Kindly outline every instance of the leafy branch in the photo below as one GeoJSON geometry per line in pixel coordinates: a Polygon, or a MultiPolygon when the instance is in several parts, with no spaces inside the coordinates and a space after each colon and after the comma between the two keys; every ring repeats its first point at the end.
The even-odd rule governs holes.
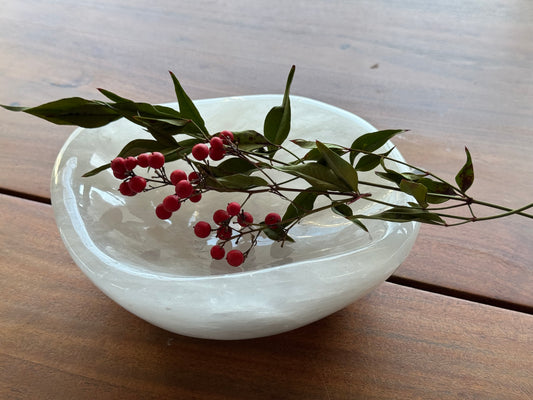
{"type": "MultiPolygon", "coordinates": [[[[220,242],[219,247],[232,240],[238,242],[245,234],[250,236],[250,247],[243,255],[243,260],[255,245],[260,233],[278,242],[292,241],[289,231],[303,219],[316,213],[330,210],[367,231],[364,220],[373,219],[402,223],[411,221],[443,226],[453,226],[517,215],[532,219],[533,203],[513,209],[473,198],[468,192],[474,182],[474,169],[470,151],[465,147],[466,159],[451,183],[431,172],[391,156],[393,148],[383,151],[383,147],[397,135],[408,132],[402,129],[390,129],[367,133],[356,138],[349,147],[333,144],[294,138],[289,141],[306,151],[301,157],[286,147],[291,127],[290,89],[295,71],[294,65],[289,72],[281,105],[271,108],[265,117],[262,134],[253,130],[209,133],[201,114],[174,74],[170,71],[179,109],[129,100],[105,89],[98,89],[108,100],[88,100],[77,97],[62,99],[34,107],[1,106],[7,110],[26,113],[60,125],[73,125],[88,128],[102,127],[122,117],[141,127],[151,135],[153,139],[135,139],[125,144],[114,160],[85,173],[84,177],[90,177],[110,168],[126,185],[133,181],[144,192],[178,184],[166,175],[164,164],[152,167],[156,174],[142,181],[132,169],[116,170],[116,160],[134,160],[134,168],[146,154],[160,154],[165,163],[183,159],[195,175],[184,195],[175,199],[177,205],[212,191],[243,193],[248,195],[241,208],[251,197],[269,193],[286,200],[287,206],[283,214],[271,213],[263,221],[252,223],[242,210],[221,220],[217,232],[220,242]],[[409,195],[412,200],[402,204],[389,203],[373,196],[375,189],[397,191],[409,195]],[[372,202],[387,207],[380,212],[368,215],[354,213],[351,204],[360,201],[372,202]],[[474,206],[496,210],[493,214],[481,217],[476,216],[474,206]],[[377,181],[360,179],[359,173],[373,171],[377,181]],[[289,161],[276,157],[280,150],[292,157],[289,161]],[[230,224],[235,216],[242,228],[236,229],[230,224]],[[326,205],[315,206],[319,198],[326,201],[326,205]],[[453,212],[466,209],[463,214],[453,212]],[[397,172],[406,169],[410,172],[397,172]]],[[[171,213],[155,210],[158,217],[170,217],[171,213]]],[[[213,229],[204,227],[203,234],[213,229]]]]}

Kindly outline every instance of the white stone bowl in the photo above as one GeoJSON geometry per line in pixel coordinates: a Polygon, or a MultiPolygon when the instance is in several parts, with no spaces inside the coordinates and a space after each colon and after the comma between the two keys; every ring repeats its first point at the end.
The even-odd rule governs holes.
{"type": "MultiPolygon", "coordinates": [[[[419,223],[394,223],[366,220],[370,234],[328,210],[301,221],[290,234],[297,241],[282,246],[263,238],[240,268],[229,267],[224,261],[212,261],[208,250],[215,241],[195,237],[191,227],[199,220],[210,220],[213,211],[233,200],[242,201],[245,197],[233,194],[206,193],[201,202],[186,204],[169,220],[163,221],[155,217],[154,208],[172,189],[165,188],[126,198],[117,191],[119,182],[108,170],[89,178],[81,178],[82,174],[111,160],[129,140],[150,136],[127,120],[119,120],[102,128],[75,130],[58,155],[52,175],[51,196],[56,220],[62,239],[75,262],[99,289],[123,307],[143,319],[166,330],[193,337],[217,339],[242,339],[272,335],[297,328],[322,318],[343,308],[367,293],[389,277],[407,256],[418,234],[419,223]]],[[[290,137],[350,145],[358,135],[377,130],[359,117],[338,108],[306,98],[291,96],[292,126],[290,137]]],[[[210,131],[254,129],[262,133],[264,117],[270,108],[282,103],[279,94],[200,100],[196,103],[210,131]]],[[[273,196],[255,197],[246,207],[259,221],[270,211],[283,212],[288,204],[273,196]]],[[[374,198],[404,204],[410,198],[397,190],[372,190],[374,198]]],[[[384,210],[384,206],[361,200],[352,205],[356,213],[374,213],[384,210]]],[[[389,167],[403,172],[407,169],[398,163],[389,167]]],[[[395,148],[390,156],[404,160],[395,148]]],[[[360,179],[375,180],[372,172],[360,179]]],[[[382,150],[390,149],[393,144],[387,143],[382,150]]],[[[170,168],[185,165],[175,162],[170,168]]],[[[363,192],[371,188],[360,186],[363,192]]],[[[302,153],[295,145],[292,150],[302,153]]]]}

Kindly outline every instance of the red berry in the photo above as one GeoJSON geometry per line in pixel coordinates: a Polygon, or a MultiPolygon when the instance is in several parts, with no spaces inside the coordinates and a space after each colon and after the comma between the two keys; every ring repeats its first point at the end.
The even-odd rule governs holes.
{"type": "Polygon", "coordinates": [[[182,170],[175,170],[171,173],[170,177],[171,183],[174,185],[183,180],[187,180],[187,174],[182,170]]]}
{"type": "Polygon", "coordinates": [[[148,153],[144,153],[137,156],[137,162],[140,167],[144,168],[148,167],[149,163],[149,158],[150,154],[148,153]]]}
{"type": "Polygon", "coordinates": [[[136,194],[136,193],[131,190],[127,181],[124,181],[120,184],[119,189],[120,193],[125,196],[132,196],[136,194]]]}
{"type": "Polygon", "coordinates": [[[125,160],[125,166],[128,171],[130,171],[134,169],[138,164],[138,162],[136,158],[134,157],[127,157],[125,160]]]}
{"type": "Polygon", "coordinates": [[[156,207],[155,212],[157,217],[164,220],[164,219],[168,219],[172,216],[172,212],[168,211],[164,206],[163,204],[160,204],[156,207]]]}
{"type": "Polygon", "coordinates": [[[174,212],[178,210],[181,206],[181,204],[177,195],[169,195],[164,198],[162,203],[165,209],[170,212],[174,212]]]}
{"type": "Polygon", "coordinates": [[[146,182],[145,178],[137,175],[132,177],[129,181],[129,186],[132,191],[136,193],[138,193],[142,192],[145,188],[147,183],[146,182]]]}
{"type": "Polygon", "coordinates": [[[199,221],[194,227],[194,232],[196,236],[201,238],[205,238],[210,235],[211,231],[211,227],[208,222],[203,221],[199,221]]]}
{"type": "Polygon", "coordinates": [[[153,153],[149,155],[148,161],[148,165],[152,168],[155,169],[159,169],[163,166],[165,162],[165,158],[163,154],[159,152],[153,152],[153,153]]]}
{"type": "Polygon", "coordinates": [[[222,240],[230,240],[232,236],[232,229],[228,226],[220,226],[217,230],[217,237],[222,240]]]}
{"type": "Polygon", "coordinates": [[[229,265],[236,267],[240,266],[244,261],[244,257],[243,253],[239,250],[234,249],[234,250],[229,251],[227,254],[226,259],[229,265]]]}
{"type": "Polygon", "coordinates": [[[224,158],[224,157],[226,153],[224,149],[214,148],[210,148],[209,153],[209,157],[214,161],[218,161],[224,158]]]}
{"type": "Polygon", "coordinates": [[[229,213],[225,210],[221,209],[217,210],[216,210],[213,215],[213,221],[218,225],[220,225],[227,221],[230,217],[229,213]]]}
{"type": "Polygon", "coordinates": [[[177,183],[175,187],[175,191],[177,195],[181,198],[186,198],[190,196],[193,192],[194,189],[191,183],[186,180],[182,180],[177,183]]]}
{"type": "Polygon", "coordinates": [[[248,212],[242,212],[242,213],[238,215],[237,222],[238,222],[240,226],[244,227],[249,225],[253,223],[253,216],[248,212]]]}
{"type": "Polygon", "coordinates": [[[113,171],[113,175],[118,179],[124,179],[128,177],[128,175],[127,171],[113,171]]]}
{"type": "Polygon", "coordinates": [[[188,176],[188,180],[192,183],[197,183],[195,182],[199,181],[199,174],[197,172],[193,171],[188,176]]]}
{"type": "Polygon", "coordinates": [[[191,152],[194,158],[201,161],[202,160],[206,159],[209,154],[209,148],[206,144],[202,143],[200,143],[193,146],[191,152]]]}
{"type": "Polygon", "coordinates": [[[111,161],[110,165],[113,172],[124,172],[127,170],[125,162],[125,159],[121,157],[117,157],[111,161]]]}
{"type": "Polygon", "coordinates": [[[190,201],[194,203],[196,203],[200,201],[202,197],[202,194],[199,192],[194,192],[189,198],[190,201]]]}
{"type": "Polygon", "coordinates": [[[273,213],[269,213],[265,218],[265,223],[269,226],[276,226],[280,221],[281,223],[281,218],[279,214],[272,212],[273,213]]]}
{"type": "Polygon", "coordinates": [[[235,202],[230,202],[227,206],[226,210],[230,216],[235,216],[239,214],[241,207],[239,203],[235,202]]]}
{"type": "Polygon", "coordinates": [[[216,245],[212,247],[210,251],[211,257],[216,260],[219,260],[223,258],[225,254],[225,250],[222,246],[218,245],[216,245]]]}
{"type": "Polygon", "coordinates": [[[220,137],[227,143],[228,142],[233,142],[234,140],[234,136],[232,132],[227,130],[225,130],[219,133],[220,137]]]}
{"type": "Polygon", "coordinates": [[[214,137],[210,139],[210,145],[212,149],[223,150],[224,146],[223,140],[219,137],[214,137]]]}

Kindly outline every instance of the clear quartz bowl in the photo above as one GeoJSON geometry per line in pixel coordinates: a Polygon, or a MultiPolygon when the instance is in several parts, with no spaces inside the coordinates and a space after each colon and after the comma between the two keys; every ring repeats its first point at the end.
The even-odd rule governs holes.
{"type": "MultiPolygon", "coordinates": [[[[150,138],[149,134],[127,120],[122,119],[101,128],[75,130],[61,149],[54,167],[51,184],[51,198],[57,225],[65,245],[75,262],[97,287],[121,306],[150,323],[176,333],[193,337],[217,339],[241,339],[267,336],[298,328],[338,311],[363,296],[390,276],[407,256],[415,241],[419,227],[418,223],[396,223],[374,220],[365,220],[369,233],[328,210],[306,218],[290,231],[295,243],[278,244],[262,237],[241,268],[230,267],[224,260],[213,261],[208,252],[217,239],[200,239],[194,236],[192,227],[199,220],[211,221],[213,210],[225,207],[229,201],[244,201],[244,195],[208,192],[198,204],[187,202],[168,220],[159,220],[153,210],[173,188],[167,187],[126,198],[118,192],[119,182],[108,169],[90,178],[81,178],[84,173],[113,159],[127,142],[135,138],[150,138]]],[[[290,138],[317,140],[349,146],[357,136],[377,130],[360,118],[344,110],[307,98],[291,96],[292,122],[290,138]]],[[[282,95],[257,95],[200,100],[195,102],[205,120],[209,132],[252,129],[262,132],[264,117],[271,107],[281,104],[282,95]]],[[[283,213],[288,203],[274,195],[252,196],[246,207],[258,222],[270,211],[283,213]]],[[[397,204],[405,204],[411,198],[397,191],[360,186],[362,192],[372,190],[372,197],[397,204]]],[[[386,207],[360,199],[352,205],[354,213],[374,214],[386,207]]],[[[166,165],[167,171],[188,167],[182,160],[166,165]]],[[[370,171],[360,175],[360,180],[378,181],[370,171]]],[[[402,164],[389,164],[390,169],[408,171],[402,164]]],[[[394,148],[389,156],[403,161],[401,154],[394,148]]],[[[243,239],[236,246],[244,250],[251,244],[243,239]]],[[[301,155],[303,150],[289,142],[291,150],[301,155]]],[[[387,143],[381,150],[391,149],[393,144],[387,143]]]]}

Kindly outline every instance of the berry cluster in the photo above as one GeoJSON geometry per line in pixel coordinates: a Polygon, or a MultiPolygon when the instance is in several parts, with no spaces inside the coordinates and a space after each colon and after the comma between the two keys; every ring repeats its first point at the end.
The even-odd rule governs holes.
{"type": "MultiPolygon", "coordinates": [[[[176,169],[167,176],[165,170],[165,156],[159,152],[142,153],[136,157],[117,157],[111,161],[111,168],[114,176],[122,181],[119,187],[120,193],[126,196],[130,196],[162,186],[172,185],[175,189],[174,194],[167,195],[155,209],[156,216],[161,219],[168,219],[181,208],[181,204],[187,200],[196,203],[202,199],[202,191],[199,187],[202,178],[198,172],[194,171],[188,174],[180,169],[176,169]],[[155,171],[155,176],[148,179],[134,173],[135,167],[150,168],[155,171]]],[[[214,231],[219,241],[210,251],[211,257],[216,260],[220,260],[225,257],[229,265],[236,267],[243,263],[252,247],[256,244],[257,237],[262,228],[253,226],[254,219],[250,213],[243,210],[238,202],[230,202],[225,209],[216,210],[213,214],[213,221],[217,227],[213,228],[208,222],[200,221],[194,227],[194,234],[201,238],[207,238],[214,231]],[[225,244],[235,239],[235,244],[246,234],[251,235],[252,243],[249,249],[244,252],[234,248],[226,253],[225,244]],[[231,227],[232,223],[240,228],[231,227]]],[[[211,160],[216,161],[223,159],[234,138],[233,133],[229,131],[222,131],[218,136],[214,136],[206,143],[200,143],[193,146],[191,150],[192,156],[199,161],[211,160]]],[[[265,218],[265,225],[269,227],[277,226],[282,219],[278,213],[270,213],[265,218]]]]}
{"type": "Polygon", "coordinates": [[[225,144],[229,144],[234,141],[234,136],[232,132],[226,130],[221,132],[220,132],[219,136],[215,136],[210,139],[209,144],[205,143],[199,143],[192,147],[191,153],[194,158],[199,161],[207,160],[208,156],[211,160],[216,161],[223,159],[226,154],[225,144]]]}
{"type": "MultiPolygon", "coordinates": [[[[235,267],[239,266],[243,263],[252,247],[256,244],[258,234],[262,228],[253,228],[253,216],[248,212],[244,211],[239,203],[235,202],[230,202],[225,209],[219,209],[214,212],[212,217],[216,227],[212,228],[210,223],[205,221],[199,221],[194,227],[194,231],[197,237],[204,238],[210,236],[212,232],[216,232],[216,236],[220,241],[211,248],[210,252],[212,259],[219,260],[225,257],[228,264],[235,267]],[[234,239],[236,243],[246,234],[250,234],[252,243],[249,249],[243,253],[241,250],[235,249],[230,250],[226,255],[224,245],[234,239]],[[235,222],[241,228],[235,228],[230,225],[235,222]]],[[[279,214],[272,212],[265,217],[265,225],[270,228],[277,228],[282,219],[279,214]]]]}
{"type": "Polygon", "coordinates": [[[144,168],[149,167],[155,169],[159,169],[163,167],[165,160],[165,158],[163,154],[159,152],[154,152],[152,153],[145,153],[141,154],[136,157],[131,156],[126,158],[121,157],[117,157],[111,161],[111,168],[114,176],[118,179],[123,180],[119,187],[120,193],[126,196],[133,196],[145,190],[147,185],[147,179],[135,174],[133,171],[137,166],[144,168]]]}

